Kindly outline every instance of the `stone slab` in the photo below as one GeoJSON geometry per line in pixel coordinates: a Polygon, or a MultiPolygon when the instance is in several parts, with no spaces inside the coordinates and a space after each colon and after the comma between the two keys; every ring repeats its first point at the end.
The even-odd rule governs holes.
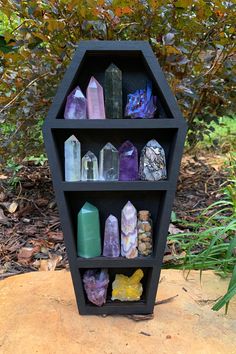
{"type": "Polygon", "coordinates": [[[172,302],[155,306],[154,320],[136,322],[124,316],[109,316],[104,318],[97,316],[80,316],[77,311],[70,274],[64,270],[53,272],[33,272],[8,278],[0,282],[0,354],[26,354],[30,353],[47,354],[73,353],[88,354],[117,354],[172,353],[179,354],[186,353],[215,354],[221,353],[236,354],[236,303],[235,298],[229,308],[229,315],[224,316],[224,311],[216,312],[211,311],[212,301],[224,294],[227,287],[228,281],[220,278],[210,271],[204,272],[202,286],[199,281],[199,272],[191,271],[187,282],[184,278],[182,271],[170,270],[163,270],[158,293],[158,300],[162,300],[172,296],[178,295],[172,302]]]}

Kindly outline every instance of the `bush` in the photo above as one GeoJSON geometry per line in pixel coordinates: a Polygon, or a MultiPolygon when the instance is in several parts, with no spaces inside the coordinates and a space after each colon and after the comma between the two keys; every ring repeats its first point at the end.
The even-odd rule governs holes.
{"type": "Polygon", "coordinates": [[[233,73],[233,65],[235,29],[233,25],[235,16],[235,5],[231,2],[199,0],[166,0],[125,0],[59,0],[25,1],[1,0],[0,50],[2,55],[0,70],[2,74],[0,103],[2,107],[0,121],[6,123],[1,125],[0,157],[7,158],[12,155],[23,157],[41,153],[43,149],[41,133],[41,125],[59,83],[73,55],[77,43],[80,39],[117,40],[148,40],[158,58],[173,91],[189,124],[188,139],[191,147],[208,132],[212,121],[218,122],[219,117],[233,110],[233,84],[235,80],[233,73]]]}

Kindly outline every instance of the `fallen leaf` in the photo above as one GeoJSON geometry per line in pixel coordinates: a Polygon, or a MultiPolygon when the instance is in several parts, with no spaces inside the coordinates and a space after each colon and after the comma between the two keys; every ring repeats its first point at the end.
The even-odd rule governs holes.
{"type": "Polygon", "coordinates": [[[47,237],[49,240],[58,242],[59,241],[63,241],[63,235],[62,231],[50,231],[49,233],[48,231],[47,237]]]}
{"type": "Polygon", "coordinates": [[[53,271],[55,270],[58,263],[62,260],[62,256],[58,255],[50,255],[49,253],[50,258],[48,259],[40,259],[40,263],[39,270],[42,271],[53,271]]]}
{"type": "Polygon", "coordinates": [[[175,235],[176,234],[182,233],[186,232],[176,227],[174,224],[170,223],[169,226],[168,232],[171,234],[175,235]]]}
{"type": "Polygon", "coordinates": [[[8,219],[5,215],[2,209],[0,207],[0,223],[5,224],[8,222],[8,219]]]}
{"type": "Polygon", "coordinates": [[[12,202],[9,207],[8,210],[10,213],[14,213],[17,209],[18,207],[18,203],[16,202],[12,202]]]}
{"type": "Polygon", "coordinates": [[[40,251],[40,246],[37,246],[33,247],[23,247],[19,250],[18,257],[18,262],[26,265],[30,263],[34,254],[40,251]]]}

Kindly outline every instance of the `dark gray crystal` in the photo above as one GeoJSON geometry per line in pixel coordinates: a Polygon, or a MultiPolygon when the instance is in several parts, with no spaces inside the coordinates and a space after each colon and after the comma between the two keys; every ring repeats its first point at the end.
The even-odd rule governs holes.
{"type": "Polygon", "coordinates": [[[158,142],[154,139],[151,139],[145,146],[142,150],[140,158],[139,175],[140,180],[156,181],[167,178],[166,163],[165,154],[164,150],[158,142]]]}
{"type": "Polygon", "coordinates": [[[122,118],[122,72],[116,65],[112,64],[106,69],[105,74],[105,86],[104,84],[105,92],[105,101],[106,117],[114,119],[115,118],[122,118]]]}

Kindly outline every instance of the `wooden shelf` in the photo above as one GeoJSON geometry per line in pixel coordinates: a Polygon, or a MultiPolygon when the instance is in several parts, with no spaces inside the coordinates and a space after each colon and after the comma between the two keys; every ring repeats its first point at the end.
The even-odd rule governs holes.
{"type": "Polygon", "coordinates": [[[146,302],[142,301],[133,302],[107,301],[103,306],[99,307],[96,306],[91,304],[85,304],[84,308],[81,312],[81,314],[95,315],[112,314],[116,315],[119,314],[121,315],[134,314],[134,307],[137,314],[145,314],[152,313],[152,309],[148,307],[146,302]]]}
{"type": "Polygon", "coordinates": [[[154,266],[155,261],[153,257],[139,257],[132,259],[127,259],[123,257],[111,258],[109,258],[101,256],[102,257],[90,258],[86,259],[86,258],[77,257],[77,263],[79,268],[117,268],[122,267],[120,268],[130,267],[128,268],[137,267],[150,267],[154,266]]]}
{"type": "Polygon", "coordinates": [[[182,155],[187,126],[178,107],[176,100],[169,87],[156,58],[148,42],[138,41],[82,41],[79,45],[71,64],[62,81],[49,111],[43,127],[44,140],[50,166],[68,257],[78,309],[81,315],[126,314],[149,314],[153,312],[164,252],[180,163],[182,155]],[[136,147],[139,155],[147,142],[152,139],[156,139],[165,151],[168,179],[155,182],[143,181],[125,182],[121,181],[111,182],[106,181],[76,182],[64,182],[64,143],[73,133],[81,143],[81,157],[89,150],[99,156],[99,152],[109,140],[118,149],[125,140],[130,140],[136,147]],[[99,211],[102,242],[103,242],[105,220],[111,214],[117,217],[120,225],[121,219],[121,210],[129,199],[137,210],[145,209],[150,211],[153,222],[153,257],[138,257],[133,259],[98,257],[88,259],[77,257],[77,216],[80,209],[87,201],[96,206],[99,211]],[[153,95],[157,97],[157,107],[154,119],[139,119],[67,120],[63,119],[66,102],[68,94],[78,85],[84,93],[91,77],[94,76],[103,87],[105,70],[112,62],[122,70],[123,112],[126,104],[126,98],[128,94],[146,86],[147,80],[152,82],[153,95]],[[142,268],[144,275],[142,279],[143,293],[140,301],[134,302],[111,301],[112,283],[117,273],[131,276],[137,268],[142,268]],[[108,286],[107,301],[103,306],[99,307],[89,303],[83,286],[83,275],[86,269],[107,268],[109,273],[110,281],[108,286]]]}
{"type": "Polygon", "coordinates": [[[183,121],[178,121],[171,118],[161,119],[114,119],[88,120],[90,119],[82,120],[74,120],[56,119],[48,120],[45,125],[45,130],[46,128],[57,129],[133,129],[164,129],[168,128],[176,129],[187,124],[183,121]]]}
{"type": "Polygon", "coordinates": [[[171,185],[170,181],[166,180],[154,182],[144,181],[133,181],[127,182],[119,181],[109,182],[105,181],[77,182],[61,182],[61,189],[66,192],[67,191],[140,191],[146,191],[144,190],[151,191],[165,191],[171,189],[171,185]]]}

